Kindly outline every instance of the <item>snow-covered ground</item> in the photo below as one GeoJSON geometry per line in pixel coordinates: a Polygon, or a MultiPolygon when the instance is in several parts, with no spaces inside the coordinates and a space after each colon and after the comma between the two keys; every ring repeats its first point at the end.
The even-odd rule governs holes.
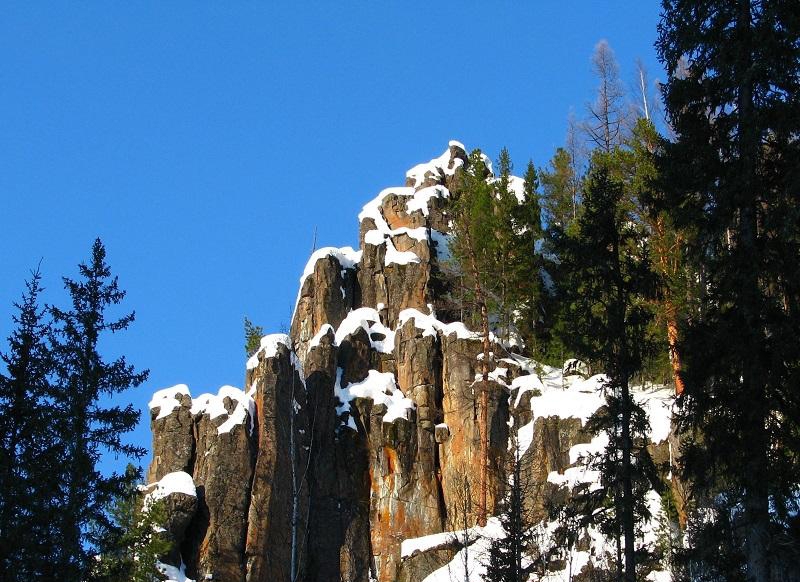
{"type": "MultiPolygon", "coordinates": [[[[512,391],[510,406],[519,407],[524,393],[531,392],[530,404],[533,420],[518,429],[518,445],[522,454],[531,446],[535,419],[548,417],[577,418],[584,424],[592,414],[605,403],[602,389],[607,380],[602,374],[584,378],[579,375],[564,376],[562,369],[539,365],[519,356],[513,355],[499,361],[492,375],[494,381],[506,384],[512,391]],[[529,373],[507,383],[508,371],[502,364],[517,366],[529,373]]],[[[470,581],[483,580],[490,541],[503,536],[502,526],[497,518],[491,518],[484,528],[476,527],[468,530],[469,546],[460,550],[451,562],[428,575],[423,582],[462,582],[468,572],[470,581]]],[[[602,451],[607,443],[607,436],[601,433],[590,442],[573,446],[568,453],[572,466],[561,473],[552,471],[547,478],[549,482],[562,487],[573,487],[584,482],[591,488],[599,487],[599,474],[587,466],[586,461],[590,455],[602,451]]],[[[669,436],[673,399],[672,390],[664,386],[632,387],[634,396],[647,412],[651,425],[650,440],[655,443],[663,442],[669,436]]],[[[602,563],[602,556],[614,553],[615,549],[596,528],[590,527],[586,532],[589,538],[589,549],[585,551],[572,550],[566,554],[565,568],[550,572],[542,579],[548,582],[567,582],[591,560],[596,564],[602,563]]],[[[465,531],[441,533],[402,541],[401,554],[405,558],[417,552],[433,549],[457,541],[464,543],[465,531]]],[[[641,541],[649,545],[656,541],[659,517],[662,512],[660,495],[652,490],[646,499],[653,518],[642,530],[641,541]]],[[[552,539],[558,522],[543,522],[536,526],[535,537],[545,549],[554,543],[552,539]]],[[[655,571],[647,577],[653,582],[666,582],[671,578],[667,571],[655,571]]]]}

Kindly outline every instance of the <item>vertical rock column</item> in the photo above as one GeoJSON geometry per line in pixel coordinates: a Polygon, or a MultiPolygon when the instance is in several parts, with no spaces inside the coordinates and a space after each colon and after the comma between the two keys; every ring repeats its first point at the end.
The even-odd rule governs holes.
{"type": "MultiPolygon", "coordinates": [[[[197,488],[198,512],[189,528],[188,551],[187,574],[199,580],[221,580],[233,582],[243,582],[245,578],[243,557],[254,453],[250,430],[253,419],[246,417],[242,423],[228,425],[226,415],[214,417],[206,411],[195,414],[196,456],[193,478],[197,488]]],[[[229,413],[233,412],[234,403],[228,398],[224,398],[224,404],[229,413]]]]}
{"type": "Polygon", "coordinates": [[[262,350],[257,356],[257,365],[248,371],[246,384],[256,388],[254,397],[256,404],[258,421],[255,430],[257,453],[252,479],[252,489],[248,514],[245,555],[247,582],[270,582],[276,580],[290,580],[291,567],[301,570],[306,543],[306,523],[308,516],[308,500],[307,477],[308,468],[307,441],[308,428],[305,415],[306,394],[301,371],[296,369],[293,355],[284,343],[277,343],[275,353],[266,354],[262,350]]]}
{"type": "Polygon", "coordinates": [[[435,425],[442,420],[440,371],[441,363],[436,335],[424,335],[410,320],[397,333],[395,340],[395,359],[397,384],[403,393],[415,403],[415,410],[410,420],[399,418],[390,423],[382,422],[386,407],[372,407],[370,432],[371,520],[372,549],[380,582],[392,582],[398,578],[400,563],[400,543],[405,539],[441,532],[444,525],[443,507],[439,478],[438,453],[435,438],[435,425]]]}

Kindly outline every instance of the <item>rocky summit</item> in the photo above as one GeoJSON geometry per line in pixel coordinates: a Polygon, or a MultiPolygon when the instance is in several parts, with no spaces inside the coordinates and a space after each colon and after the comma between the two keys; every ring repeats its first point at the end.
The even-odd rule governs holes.
{"type": "MultiPolygon", "coordinates": [[[[147,498],[164,499],[169,519],[165,526],[175,549],[162,559],[164,571],[171,580],[355,582],[382,582],[463,579],[465,570],[480,580],[482,549],[501,527],[495,518],[478,528],[471,496],[479,490],[479,438],[476,395],[483,353],[481,336],[443,310],[438,290],[448,249],[450,191],[467,156],[462,144],[452,141],[443,155],[406,172],[405,186],[383,189],[359,214],[359,248],[322,248],[313,253],[302,276],[289,335],[265,335],[257,352],[247,361],[244,389],[226,386],[217,393],[193,396],[184,384],[158,391],[150,403],[153,449],[147,498]]],[[[526,359],[493,335],[489,412],[490,471],[488,513],[495,515],[509,481],[507,460],[514,449],[530,468],[532,486],[526,489],[526,504],[539,516],[542,544],[553,531],[544,503],[555,494],[599,479],[582,460],[606,444],[583,431],[587,418],[603,404],[603,379],[575,361],[554,369],[526,359]]],[[[670,389],[648,387],[634,390],[650,415],[651,437],[656,460],[670,461],[670,389]]],[[[604,540],[590,531],[565,560],[551,564],[548,575],[560,580],[577,573],[602,555],[604,540]]],[[[658,492],[647,497],[655,516],[662,510],[658,492]]],[[[655,524],[641,536],[657,536],[655,524]]]]}

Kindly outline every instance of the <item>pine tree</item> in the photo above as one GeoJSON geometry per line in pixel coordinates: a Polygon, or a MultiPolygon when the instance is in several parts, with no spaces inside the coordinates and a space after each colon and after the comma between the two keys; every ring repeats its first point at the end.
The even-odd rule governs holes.
{"type": "Polygon", "coordinates": [[[526,582],[537,567],[544,565],[528,559],[534,544],[533,528],[534,522],[529,510],[525,505],[528,481],[526,468],[522,459],[516,441],[512,438],[512,453],[509,489],[502,503],[499,517],[505,535],[490,542],[485,578],[490,582],[526,582]]]}
{"type": "Polygon", "coordinates": [[[544,282],[544,271],[542,214],[538,189],[539,185],[538,174],[532,161],[528,162],[523,181],[523,200],[511,208],[513,240],[514,247],[511,259],[510,276],[511,298],[517,315],[517,325],[529,349],[531,356],[538,357],[544,353],[549,331],[548,310],[549,299],[544,282]]]}
{"type": "Polygon", "coordinates": [[[647,450],[647,417],[631,396],[630,381],[654,348],[647,331],[652,316],[647,302],[654,288],[645,233],[633,216],[635,210],[625,194],[624,184],[611,176],[618,162],[613,155],[596,152],[593,158],[585,189],[583,210],[572,233],[559,238],[559,256],[562,266],[561,296],[565,306],[566,334],[564,340],[577,354],[600,367],[607,377],[605,386],[607,405],[592,417],[586,430],[594,433],[605,432],[610,439],[605,453],[591,461],[601,472],[605,495],[609,502],[606,512],[597,513],[598,517],[609,517],[604,524],[606,531],[624,542],[618,542],[617,568],[629,582],[636,580],[636,554],[635,529],[637,522],[649,518],[641,498],[655,477],[647,450]]]}
{"type": "Polygon", "coordinates": [[[693,233],[688,249],[689,258],[702,279],[699,307],[687,323],[683,342],[685,390],[680,402],[680,427],[686,445],[683,458],[686,478],[693,484],[696,499],[732,498],[741,517],[740,536],[722,541],[743,557],[743,574],[750,580],[770,581],[780,575],[779,568],[797,554],[798,538],[789,527],[787,507],[795,501],[798,484],[798,377],[800,350],[796,335],[800,327],[800,194],[797,169],[800,165],[800,25],[796,2],[787,0],[690,2],[683,0],[664,0],[657,50],[671,77],[665,87],[666,108],[677,139],[666,147],[661,163],[667,206],[678,224],[693,233]]]}
{"type": "Polygon", "coordinates": [[[171,551],[172,545],[163,527],[168,520],[163,499],[153,500],[143,497],[138,485],[141,471],[129,464],[126,470],[126,482],[122,493],[116,496],[107,510],[113,524],[102,532],[98,546],[98,556],[92,565],[91,582],[153,582],[161,580],[158,564],[160,559],[171,551]]]}
{"type": "Polygon", "coordinates": [[[564,148],[558,148],[549,164],[549,168],[540,170],[539,175],[543,192],[543,201],[544,219],[549,229],[557,227],[566,232],[573,221],[577,218],[579,202],[577,189],[576,185],[581,178],[576,175],[572,156],[564,148]]]}
{"type": "Polygon", "coordinates": [[[245,347],[245,352],[248,357],[252,356],[260,347],[260,341],[264,334],[262,326],[257,326],[245,316],[244,319],[245,347]]]}
{"type": "Polygon", "coordinates": [[[686,272],[683,248],[684,233],[678,229],[669,214],[657,203],[663,196],[659,189],[659,173],[656,165],[657,155],[665,142],[651,122],[644,118],[639,118],[626,141],[625,148],[619,148],[616,152],[619,177],[625,185],[626,194],[634,210],[631,218],[645,229],[653,270],[659,277],[659,292],[652,300],[654,318],[652,337],[661,336],[664,340],[657,340],[664,346],[657,351],[669,357],[659,356],[654,361],[655,367],[647,370],[649,378],[666,378],[667,364],[671,367],[672,378],[675,384],[676,395],[683,391],[683,382],[680,375],[681,357],[678,349],[679,321],[688,308],[689,297],[693,294],[691,278],[686,272]]]}
{"type": "Polygon", "coordinates": [[[492,219],[495,231],[492,243],[494,254],[492,260],[497,278],[493,289],[496,293],[496,308],[501,337],[508,342],[512,323],[512,305],[514,301],[516,277],[514,275],[514,263],[518,252],[517,243],[518,232],[515,227],[514,212],[518,205],[518,201],[510,186],[510,180],[513,167],[508,149],[502,148],[497,162],[499,175],[493,183],[494,189],[492,204],[493,214],[492,219]]]}
{"type": "Polygon", "coordinates": [[[489,298],[487,291],[492,273],[495,273],[495,240],[496,227],[493,194],[493,190],[488,180],[490,174],[480,150],[474,150],[470,155],[463,172],[459,174],[461,178],[451,210],[453,229],[451,248],[454,258],[460,266],[466,289],[479,316],[483,347],[478,405],[478,424],[480,436],[480,488],[478,506],[478,523],[482,526],[486,524],[487,510],[489,458],[488,417],[488,402],[490,357],[489,298]]]}
{"type": "Polygon", "coordinates": [[[56,427],[65,442],[65,454],[60,466],[63,472],[59,511],[56,519],[60,542],[58,546],[59,554],[54,561],[61,579],[70,582],[83,581],[90,570],[93,552],[105,533],[112,525],[106,509],[115,497],[123,495],[131,480],[130,476],[114,473],[107,477],[98,471],[96,464],[102,452],[138,458],[144,455],[145,449],[123,442],[124,435],[135,427],[140,413],[132,405],[105,407],[103,400],[142,383],[147,377],[147,372],[136,372],[123,356],[109,362],[105,362],[100,352],[100,342],[108,334],[125,330],[134,320],[133,313],[109,320],[106,313],[107,309],[120,303],[125,295],[105,261],[106,253],[102,242],[98,239],[93,243],[91,261],[79,265],[80,279],[63,278],[71,300],[71,309],[49,308],[55,325],[52,338],[55,366],[55,395],[59,416],[56,427]]]}
{"type": "Polygon", "coordinates": [[[54,428],[54,408],[52,404],[50,379],[53,363],[47,340],[49,325],[39,304],[39,297],[42,290],[40,273],[37,269],[26,283],[27,290],[20,303],[14,303],[19,313],[13,317],[16,328],[9,338],[9,351],[2,355],[8,376],[0,375],[0,497],[0,580],[11,582],[15,580],[44,579],[55,573],[50,569],[50,549],[39,541],[53,538],[52,522],[53,504],[57,497],[59,483],[52,468],[62,463],[62,454],[54,428]]]}

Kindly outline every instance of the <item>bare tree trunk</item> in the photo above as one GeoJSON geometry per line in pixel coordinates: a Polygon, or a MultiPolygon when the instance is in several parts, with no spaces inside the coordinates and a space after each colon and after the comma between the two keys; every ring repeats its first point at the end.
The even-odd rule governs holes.
{"type": "Polygon", "coordinates": [[[681,375],[682,367],[680,355],[678,348],[678,340],[679,336],[676,313],[676,309],[671,300],[666,300],[665,305],[667,313],[666,318],[667,335],[670,360],[675,386],[675,395],[679,396],[684,392],[685,386],[681,375]]]}
{"type": "MultiPolygon", "coordinates": [[[[670,361],[675,385],[675,395],[680,396],[684,391],[685,385],[681,376],[682,368],[682,361],[679,351],[679,333],[677,317],[678,310],[671,289],[668,283],[663,301],[663,311],[665,320],[670,361]]],[[[675,257],[681,243],[681,236],[677,234],[675,243],[670,247],[667,238],[666,226],[663,217],[660,216],[650,223],[654,234],[654,243],[653,247],[657,256],[658,268],[662,277],[668,281],[677,275],[680,261],[675,257]]]]}
{"type": "Polygon", "coordinates": [[[622,458],[623,480],[623,510],[622,521],[625,544],[624,552],[625,558],[625,582],[636,582],[635,538],[634,523],[634,505],[631,470],[632,462],[631,456],[632,440],[630,430],[631,417],[630,402],[630,395],[628,379],[624,377],[622,387],[623,410],[622,419],[622,458]]]}

